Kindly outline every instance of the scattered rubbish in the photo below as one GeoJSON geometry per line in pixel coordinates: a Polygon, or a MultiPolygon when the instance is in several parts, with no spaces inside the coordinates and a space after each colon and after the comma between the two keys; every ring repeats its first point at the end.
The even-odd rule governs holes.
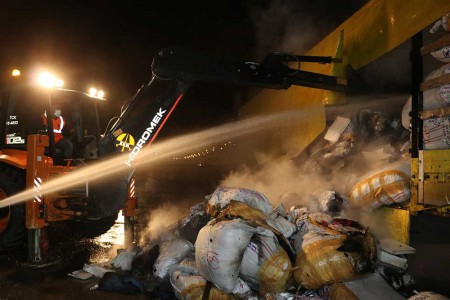
{"type": "Polygon", "coordinates": [[[87,264],[85,263],[83,267],[83,270],[90,273],[99,278],[102,278],[106,273],[110,272],[114,272],[114,270],[108,269],[99,265],[91,264],[87,264]]]}
{"type": "Polygon", "coordinates": [[[128,271],[131,270],[132,266],[132,262],[135,256],[136,256],[136,252],[134,251],[127,250],[122,252],[112,260],[112,265],[116,268],[120,269],[124,271],[128,271]]]}
{"type": "MultiPolygon", "coordinates": [[[[338,284],[348,289],[356,297],[353,299],[381,299],[398,300],[405,298],[399,294],[388,285],[381,275],[375,272],[363,276],[357,280],[349,281],[338,284]]],[[[332,297],[332,299],[352,299],[349,297],[341,297],[332,297]]],[[[336,284],[332,285],[335,286],[336,284]]]]}
{"type": "Polygon", "coordinates": [[[378,259],[381,263],[397,267],[401,269],[406,269],[407,265],[407,259],[402,257],[396,256],[384,251],[379,251],[378,255],[378,259]]]}
{"type": "Polygon", "coordinates": [[[113,272],[107,272],[102,278],[98,284],[96,289],[106,291],[115,292],[133,295],[138,295],[144,292],[144,287],[142,282],[131,275],[123,275],[113,272]]]}
{"type": "Polygon", "coordinates": [[[86,271],[82,269],[83,270],[77,270],[67,274],[70,278],[71,277],[82,280],[86,280],[93,277],[94,276],[93,274],[86,271]]]}
{"type": "Polygon", "coordinates": [[[324,139],[329,141],[333,143],[337,142],[341,136],[341,135],[348,126],[350,123],[350,119],[338,116],[333,123],[328,129],[324,137],[324,139]]]}
{"type": "Polygon", "coordinates": [[[407,269],[402,269],[395,267],[383,265],[380,264],[376,270],[392,288],[403,296],[407,298],[411,295],[412,288],[416,282],[413,278],[409,273],[407,269]]]}
{"type": "Polygon", "coordinates": [[[384,238],[386,239],[381,239],[379,242],[379,249],[394,255],[414,254],[416,251],[416,249],[398,241],[394,239],[390,238],[384,238]]]}

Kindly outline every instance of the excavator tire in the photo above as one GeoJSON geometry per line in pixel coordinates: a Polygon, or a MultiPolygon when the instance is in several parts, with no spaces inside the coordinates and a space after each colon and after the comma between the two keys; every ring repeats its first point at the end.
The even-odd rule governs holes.
{"type": "MultiPolygon", "coordinates": [[[[11,206],[0,208],[0,251],[10,250],[19,248],[26,243],[26,235],[27,233],[25,225],[25,203],[11,206]]],[[[11,166],[5,165],[0,165],[0,203],[4,199],[24,190],[25,186],[25,172],[11,166]]]]}
{"type": "Polygon", "coordinates": [[[75,222],[71,222],[70,229],[76,237],[85,238],[94,238],[99,236],[105,233],[114,225],[118,215],[116,212],[116,214],[97,220],[81,221],[75,222]]]}

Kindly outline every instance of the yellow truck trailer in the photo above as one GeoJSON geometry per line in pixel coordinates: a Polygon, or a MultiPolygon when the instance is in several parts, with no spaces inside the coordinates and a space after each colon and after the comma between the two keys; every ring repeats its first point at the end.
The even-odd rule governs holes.
{"type": "MultiPolygon", "coordinates": [[[[352,74],[359,72],[376,64],[384,64],[383,58],[400,49],[407,49],[406,58],[410,60],[410,72],[406,75],[410,81],[412,102],[410,147],[409,152],[411,160],[411,198],[407,206],[399,207],[384,207],[373,212],[383,221],[390,236],[405,243],[413,245],[420,254],[410,260],[411,268],[415,276],[429,287],[438,289],[446,287],[444,274],[441,267],[450,263],[449,247],[450,243],[450,198],[450,149],[429,150],[424,148],[423,135],[423,123],[426,119],[449,116],[448,106],[437,110],[423,110],[423,91],[450,83],[450,74],[429,80],[424,80],[424,74],[430,70],[430,53],[443,47],[450,45],[450,35],[447,23],[447,31],[441,28],[434,36],[429,32],[433,25],[450,12],[450,2],[445,0],[413,1],[391,0],[374,0],[369,2],[342,24],[329,34],[305,54],[317,56],[329,56],[340,59],[330,64],[301,63],[302,70],[351,79],[352,74]]],[[[246,117],[300,109],[310,112],[301,122],[270,135],[270,151],[278,154],[282,153],[294,157],[322,136],[327,126],[327,108],[339,106],[348,102],[349,94],[299,86],[295,86],[285,91],[263,90],[257,92],[241,109],[241,116],[246,117]]]]}

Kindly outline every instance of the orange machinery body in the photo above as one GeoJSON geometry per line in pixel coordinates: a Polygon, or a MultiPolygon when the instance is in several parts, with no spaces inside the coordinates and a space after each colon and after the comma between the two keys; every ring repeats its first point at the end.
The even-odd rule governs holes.
{"type": "MultiPolygon", "coordinates": [[[[26,190],[34,190],[34,197],[26,202],[26,229],[32,229],[43,228],[49,224],[49,222],[62,221],[78,218],[83,218],[83,213],[69,209],[67,199],[78,197],[82,205],[88,205],[88,199],[78,195],[74,196],[56,191],[43,194],[41,190],[42,186],[47,182],[65,175],[69,172],[72,172],[78,168],[71,165],[71,160],[68,160],[66,165],[62,166],[55,166],[51,157],[44,155],[45,148],[49,146],[49,137],[45,135],[29,135],[27,139],[27,151],[7,149],[0,151],[0,162],[8,164],[18,168],[26,170],[26,190]]],[[[134,217],[136,213],[137,201],[135,190],[135,179],[131,178],[123,210],[124,217],[134,217]]]]}

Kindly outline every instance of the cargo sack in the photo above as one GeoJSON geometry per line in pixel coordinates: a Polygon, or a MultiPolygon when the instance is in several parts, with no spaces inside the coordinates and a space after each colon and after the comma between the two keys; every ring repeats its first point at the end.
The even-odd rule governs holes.
{"type": "Polygon", "coordinates": [[[410,188],[411,184],[410,173],[410,163],[406,161],[402,161],[390,165],[380,170],[374,171],[362,177],[362,178],[352,189],[349,198],[351,206],[352,205],[367,209],[374,209],[386,205],[390,205],[394,203],[401,203],[410,199],[410,188]]]}
{"type": "Polygon", "coordinates": [[[219,288],[228,293],[232,292],[236,285],[238,280],[239,271],[243,255],[253,235],[259,232],[263,232],[264,228],[254,228],[244,221],[240,219],[234,219],[217,222],[212,221],[200,230],[195,245],[195,252],[196,264],[200,274],[205,278],[213,283],[219,288]]]}
{"type": "Polygon", "coordinates": [[[198,269],[197,268],[194,254],[192,252],[192,256],[191,254],[189,255],[177,264],[173,265],[170,269],[169,272],[169,276],[171,276],[173,272],[178,270],[183,272],[184,273],[192,275],[199,275],[198,269]]]}
{"type": "Polygon", "coordinates": [[[218,187],[212,194],[205,197],[208,202],[208,207],[207,209],[209,213],[214,216],[218,212],[229,204],[231,200],[242,202],[253,208],[257,209],[261,211],[266,215],[269,215],[272,211],[272,207],[269,201],[263,194],[256,191],[242,188],[224,187],[218,187]]]}
{"type": "Polygon", "coordinates": [[[432,27],[429,32],[432,34],[436,33],[440,28],[441,28],[446,31],[450,31],[450,21],[449,23],[450,16],[450,12],[448,12],[442,16],[438,21],[436,21],[432,27]]]}
{"type": "Polygon", "coordinates": [[[312,213],[303,212],[303,213],[297,215],[295,219],[296,226],[298,231],[290,238],[294,241],[294,249],[296,254],[302,251],[302,245],[305,234],[312,231],[325,234],[327,232],[321,226],[317,226],[314,224],[320,224],[326,227],[333,222],[332,217],[327,214],[318,212],[312,213]],[[313,224],[310,220],[311,219],[315,221],[313,224]]]}
{"type": "Polygon", "coordinates": [[[449,63],[450,61],[450,46],[446,46],[438,50],[431,52],[431,55],[438,60],[444,63],[449,63]]]}
{"type": "MultiPolygon", "coordinates": [[[[264,213],[257,209],[252,208],[245,204],[241,202],[237,202],[232,200],[229,205],[225,207],[217,217],[215,222],[218,222],[222,220],[226,220],[238,218],[243,220],[247,222],[249,226],[256,227],[261,227],[260,230],[266,229],[272,231],[276,235],[279,242],[282,247],[286,250],[292,261],[295,261],[295,253],[285,235],[278,230],[278,229],[274,227],[277,224],[269,225],[268,220],[270,217],[265,215],[264,213]]],[[[289,230],[296,230],[295,225],[284,219],[286,223],[289,223],[289,230]]],[[[281,230],[285,230],[282,227],[281,230]]]]}
{"type": "MultiPolygon", "coordinates": [[[[196,267],[195,258],[188,257],[186,258],[178,264],[171,267],[169,274],[170,274],[170,282],[177,299],[195,299],[202,300],[203,295],[206,284],[206,280],[199,273],[196,267]]],[[[250,292],[250,288],[246,283],[239,279],[237,284],[231,293],[241,296],[244,296],[250,292]]],[[[209,294],[209,299],[234,299],[233,297],[220,290],[213,285],[209,294]]]]}
{"type": "MultiPolygon", "coordinates": [[[[359,275],[372,270],[376,253],[374,240],[372,236],[366,232],[362,233],[355,232],[355,234],[347,235],[327,227],[316,224],[322,228],[325,233],[309,232],[304,236],[301,253],[297,253],[296,268],[294,272],[294,277],[297,283],[308,289],[316,289],[328,284],[336,283],[355,279],[359,275]]],[[[309,220],[313,223],[315,221],[309,220]]]]}
{"type": "Polygon", "coordinates": [[[170,268],[182,260],[190,253],[194,251],[194,246],[190,242],[186,240],[180,239],[174,236],[170,236],[162,241],[159,246],[160,254],[156,260],[153,268],[153,272],[154,276],[162,279],[167,276],[170,268]]]}
{"type": "MultiPolygon", "coordinates": [[[[450,106],[450,84],[446,84],[423,92],[423,111],[430,110],[450,106]]],[[[412,105],[412,100],[410,96],[402,109],[402,124],[405,129],[410,129],[410,121],[411,117],[409,115],[412,105]]],[[[450,64],[447,64],[430,73],[426,78],[426,80],[433,79],[446,74],[450,74],[450,64]]]]}
{"type": "Polygon", "coordinates": [[[229,205],[228,205],[217,215],[216,220],[220,220],[238,218],[242,219],[248,222],[251,226],[256,227],[262,227],[268,229],[272,231],[277,235],[283,235],[284,237],[288,237],[292,235],[292,233],[296,231],[296,226],[292,223],[282,216],[277,216],[273,213],[268,216],[259,210],[252,208],[247,205],[243,203],[232,200],[229,205]],[[272,217],[275,215],[277,217],[272,217]]]}
{"type": "Polygon", "coordinates": [[[275,216],[274,218],[272,213],[270,216],[266,218],[266,220],[267,224],[274,228],[278,231],[283,234],[284,237],[288,238],[293,235],[295,231],[296,233],[296,226],[285,218],[286,217],[280,216],[275,216]]]}
{"type": "MultiPolygon", "coordinates": [[[[176,270],[171,274],[170,279],[171,284],[176,295],[177,299],[190,300],[202,300],[204,292],[206,285],[206,280],[202,277],[198,275],[192,275],[184,273],[180,270],[176,270]]],[[[215,300],[230,300],[234,299],[233,296],[229,295],[215,287],[212,287],[210,291],[208,299],[215,300]]]]}
{"type": "Polygon", "coordinates": [[[410,300],[449,300],[450,298],[445,297],[445,296],[438,294],[434,292],[428,291],[424,291],[426,292],[421,292],[407,299],[410,300]]]}
{"type": "Polygon", "coordinates": [[[339,300],[343,299],[348,300],[359,300],[359,298],[348,288],[342,283],[335,283],[330,286],[329,295],[329,299],[332,300],[339,300]]]}
{"type": "Polygon", "coordinates": [[[244,253],[240,269],[240,275],[243,280],[248,283],[250,287],[254,289],[272,293],[282,292],[288,288],[292,282],[292,265],[289,257],[285,250],[280,246],[275,235],[267,229],[264,235],[258,234],[253,236],[244,253]]]}
{"type": "Polygon", "coordinates": [[[429,150],[450,149],[450,117],[444,117],[442,118],[438,118],[423,120],[423,145],[424,149],[429,150]]]}

